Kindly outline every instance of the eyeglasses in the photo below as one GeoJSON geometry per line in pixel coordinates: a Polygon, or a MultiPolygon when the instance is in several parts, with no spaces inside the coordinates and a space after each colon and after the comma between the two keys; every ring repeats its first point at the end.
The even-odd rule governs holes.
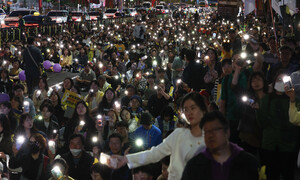
{"type": "Polygon", "coordinates": [[[219,128],[215,128],[210,130],[204,130],[204,135],[215,134],[221,130],[224,130],[226,128],[220,127],[219,128]]]}

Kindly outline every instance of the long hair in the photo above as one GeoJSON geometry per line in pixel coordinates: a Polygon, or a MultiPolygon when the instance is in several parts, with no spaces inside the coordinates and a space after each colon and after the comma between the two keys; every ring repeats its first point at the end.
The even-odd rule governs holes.
{"type": "Polygon", "coordinates": [[[10,137],[11,133],[9,120],[6,116],[7,115],[1,114],[0,115],[0,125],[2,126],[3,130],[3,136],[6,137],[10,137]]]}
{"type": "Polygon", "coordinates": [[[103,112],[103,108],[105,107],[109,109],[113,106],[113,103],[116,97],[115,96],[115,92],[112,88],[108,88],[105,92],[102,100],[99,104],[98,107],[99,112],[101,113],[103,112]],[[113,98],[111,102],[112,103],[109,103],[106,97],[106,93],[109,91],[113,92],[113,98]]]}

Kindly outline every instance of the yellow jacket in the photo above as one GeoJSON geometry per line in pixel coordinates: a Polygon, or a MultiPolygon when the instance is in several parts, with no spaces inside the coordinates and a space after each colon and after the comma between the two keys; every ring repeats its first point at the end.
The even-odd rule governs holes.
{"type": "Polygon", "coordinates": [[[290,102],[289,113],[289,119],[290,123],[291,123],[297,126],[300,126],[300,113],[297,109],[296,107],[296,103],[294,102],[290,102]]]}
{"type": "Polygon", "coordinates": [[[86,95],[84,99],[87,103],[88,105],[89,110],[91,110],[98,106],[99,103],[101,102],[104,95],[105,94],[101,91],[97,91],[97,92],[94,97],[89,99],[88,101],[88,98],[89,94],[86,95]]]}
{"type": "Polygon", "coordinates": [[[62,54],[60,57],[60,65],[63,67],[67,66],[71,66],[72,64],[72,55],[68,56],[63,56],[62,54]]]}

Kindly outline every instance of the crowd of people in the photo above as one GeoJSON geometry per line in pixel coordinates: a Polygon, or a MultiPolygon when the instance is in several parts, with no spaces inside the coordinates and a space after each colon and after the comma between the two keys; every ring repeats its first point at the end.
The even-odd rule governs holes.
{"type": "Polygon", "coordinates": [[[155,16],[144,14],[141,20],[124,23],[94,26],[83,22],[78,32],[70,26],[63,26],[63,31],[51,37],[42,34],[35,37],[27,37],[26,44],[18,40],[2,43],[0,58],[0,172],[3,179],[39,179],[118,180],[141,179],[152,180],[231,179],[253,179],[290,180],[294,179],[300,142],[300,115],[297,102],[300,101],[299,77],[300,45],[295,40],[295,31],[300,29],[295,23],[284,27],[278,22],[274,28],[263,19],[256,19],[254,15],[248,15],[246,19],[225,20],[213,11],[205,11],[193,14],[178,12],[160,19],[155,16]],[[74,77],[66,77],[61,85],[48,87],[47,73],[54,71],[54,67],[45,68],[45,60],[61,65],[62,71],[74,72],[74,77]],[[26,81],[20,76],[25,69],[26,81]]]}

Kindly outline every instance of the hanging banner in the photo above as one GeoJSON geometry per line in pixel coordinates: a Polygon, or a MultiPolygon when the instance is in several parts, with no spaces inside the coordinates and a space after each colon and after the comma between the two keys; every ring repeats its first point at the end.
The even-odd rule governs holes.
{"type": "Polygon", "coordinates": [[[251,12],[255,10],[255,0],[245,0],[244,5],[245,5],[244,16],[246,16],[251,13],[251,12]]]}
{"type": "Polygon", "coordinates": [[[280,9],[280,5],[282,4],[281,0],[272,0],[272,7],[275,11],[275,12],[281,16],[282,18],[282,15],[280,9]]]}

